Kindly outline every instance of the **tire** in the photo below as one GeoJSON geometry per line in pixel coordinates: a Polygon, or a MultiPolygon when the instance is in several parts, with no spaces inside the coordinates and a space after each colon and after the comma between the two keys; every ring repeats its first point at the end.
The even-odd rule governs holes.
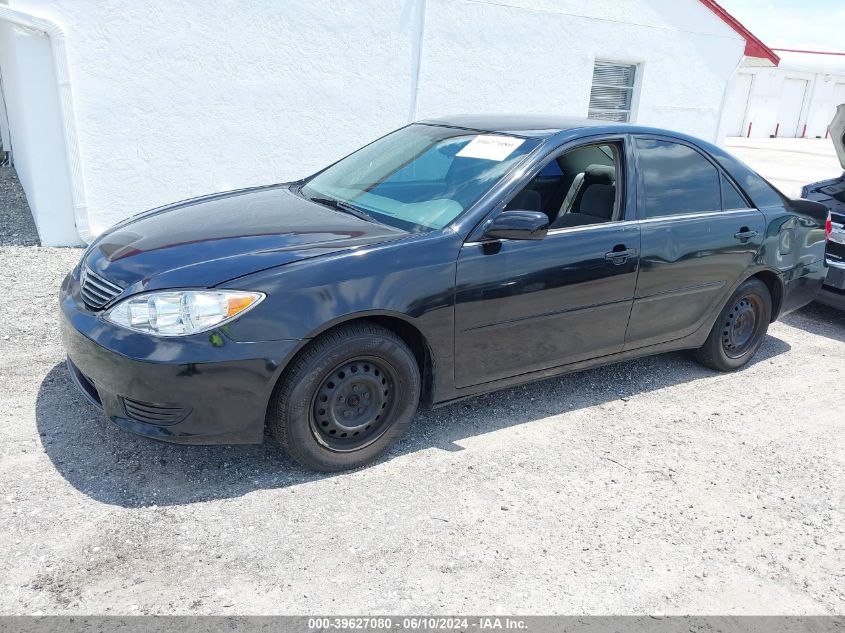
{"type": "Polygon", "coordinates": [[[333,472],[360,467],[381,455],[405,433],[416,411],[421,389],[420,371],[413,353],[397,335],[383,327],[369,323],[342,326],[315,339],[295,359],[283,375],[274,392],[268,412],[268,424],[276,440],[294,460],[306,468],[323,472],[333,472]]]}
{"type": "Polygon", "coordinates": [[[705,343],[695,354],[698,361],[709,368],[724,372],[737,370],[747,364],[760,347],[766,335],[772,312],[772,298],[768,287],[760,279],[752,278],[742,283],[732,295],[719,315],[705,343]]]}

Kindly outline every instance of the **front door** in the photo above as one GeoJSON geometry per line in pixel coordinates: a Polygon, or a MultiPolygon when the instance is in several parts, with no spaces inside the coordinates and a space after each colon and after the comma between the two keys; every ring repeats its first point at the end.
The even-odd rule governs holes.
{"type": "Polygon", "coordinates": [[[574,149],[556,158],[561,169],[558,195],[525,194],[538,189],[537,177],[543,178],[543,188],[547,190],[550,170],[544,167],[513,200],[549,214],[552,229],[541,241],[503,240],[465,243],[458,258],[456,283],[455,386],[465,387],[621,351],[635,290],[638,262],[639,224],[624,221],[626,186],[623,140],[618,141],[574,149]],[[601,182],[590,174],[610,173],[601,182]]]}
{"type": "Polygon", "coordinates": [[[751,206],[725,175],[708,159],[693,146],[657,137],[642,136],[635,139],[638,170],[638,213],[641,229],[641,259],[635,299],[626,337],[626,350],[682,338],[701,328],[714,308],[724,303],[731,288],[752,263],[763,242],[766,224],[763,214],[751,206]]]}

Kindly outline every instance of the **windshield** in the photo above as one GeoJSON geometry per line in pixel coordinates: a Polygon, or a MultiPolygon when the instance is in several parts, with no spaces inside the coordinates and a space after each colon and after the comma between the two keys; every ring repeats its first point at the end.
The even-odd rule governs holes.
{"type": "Polygon", "coordinates": [[[360,211],[382,223],[407,230],[418,231],[443,228],[473,204],[533,149],[538,145],[538,140],[422,124],[414,124],[396,131],[359,150],[307,181],[300,191],[305,197],[336,206],[339,210],[360,211]]]}

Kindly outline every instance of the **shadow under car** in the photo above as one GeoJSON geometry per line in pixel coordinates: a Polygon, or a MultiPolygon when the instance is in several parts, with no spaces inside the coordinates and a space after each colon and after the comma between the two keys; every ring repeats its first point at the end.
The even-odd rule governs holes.
{"type": "MultiPolygon", "coordinates": [[[[133,435],[113,425],[78,392],[63,361],[52,368],[42,381],[36,403],[37,426],[45,451],[61,475],[83,494],[104,503],[128,507],[177,505],[236,497],[260,489],[282,488],[345,474],[316,474],[297,465],[269,438],[259,445],[211,446],[187,446],[157,442],[133,435]]],[[[407,435],[379,461],[433,447],[449,451],[464,450],[456,443],[463,439],[651,391],[711,377],[715,373],[694,362],[685,352],[652,356],[565,375],[477,397],[430,411],[419,410],[407,435]],[[471,415],[480,410],[487,415],[471,415]]],[[[750,364],[762,362],[789,351],[790,345],[776,337],[768,336],[750,364]]]]}

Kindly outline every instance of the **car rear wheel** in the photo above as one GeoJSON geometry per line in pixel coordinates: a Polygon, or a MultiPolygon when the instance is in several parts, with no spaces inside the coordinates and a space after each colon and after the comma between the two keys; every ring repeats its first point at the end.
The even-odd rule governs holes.
{"type": "Polygon", "coordinates": [[[394,444],[407,429],[416,410],[421,388],[420,372],[414,355],[405,343],[391,331],[375,324],[354,324],[337,328],[314,340],[293,362],[276,388],[268,414],[268,424],[279,444],[301,465],[314,470],[330,472],[354,468],[370,462],[394,444]]]}
{"type": "Polygon", "coordinates": [[[771,319],[772,305],[771,294],[766,284],[755,278],[744,281],[730,298],[717,319],[705,344],[696,351],[696,357],[703,365],[719,371],[732,371],[743,367],[755,354],[764,340],[771,319]]]}

